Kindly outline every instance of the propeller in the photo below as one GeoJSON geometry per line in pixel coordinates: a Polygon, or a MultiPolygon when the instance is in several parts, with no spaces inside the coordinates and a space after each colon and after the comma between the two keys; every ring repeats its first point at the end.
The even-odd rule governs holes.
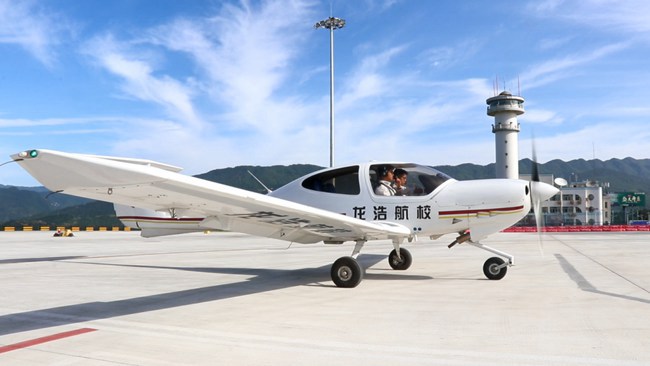
{"type": "Polygon", "coordinates": [[[542,201],[547,200],[560,191],[552,185],[542,182],[541,182],[539,174],[539,164],[537,160],[535,143],[533,138],[532,145],[532,162],[530,188],[531,206],[532,206],[535,219],[538,237],[538,243],[541,254],[544,255],[542,235],[543,224],[542,215],[542,201]]]}
{"type": "Polygon", "coordinates": [[[538,245],[541,253],[544,257],[542,234],[543,221],[542,223],[541,203],[542,201],[540,196],[537,192],[539,188],[538,186],[540,182],[538,162],[537,160],[535,144],[533,139],[532,144],[532,157],[531,180],[530,184],[531,194],[531,203],[533,210],[536,225],[538,240],[538,245]]]}

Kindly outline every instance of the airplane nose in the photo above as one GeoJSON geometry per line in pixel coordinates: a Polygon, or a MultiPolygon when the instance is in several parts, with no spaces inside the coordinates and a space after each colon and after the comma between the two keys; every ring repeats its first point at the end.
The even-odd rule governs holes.
{"type": "Polygon", "coordinates": [[[531,181],[531,197],[534,202],[540,202],[549,199],[558,193],[559,189],[549,184],[537,181],[531,181]]]}

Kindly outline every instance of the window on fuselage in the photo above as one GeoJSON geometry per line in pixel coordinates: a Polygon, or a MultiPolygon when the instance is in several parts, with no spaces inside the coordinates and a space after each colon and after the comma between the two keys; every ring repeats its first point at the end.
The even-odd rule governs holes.
{"type": "Polygon", "coordinates": [[[304,188],[316,191],[348,195],[356,195],[360,194],[359,175],[359,166],[352,166],[333,170],[330,170],[317,174],[306,179],[301,183],[304,188]]]}
{"type": "Polygon", "coordinates": [[[394,169],[401,168],[407,172],[407,181],[405,193],[404,195],[410,196],[427,195],[434,191],[442,183],[451,178],[445,174],[432,167],[415,164],[376,164],[370,166],[370,175],[369,177],[373,193],[380,183],[379,182],[378,171],[384,169],[385,165],[389,165],[394,169]]]}

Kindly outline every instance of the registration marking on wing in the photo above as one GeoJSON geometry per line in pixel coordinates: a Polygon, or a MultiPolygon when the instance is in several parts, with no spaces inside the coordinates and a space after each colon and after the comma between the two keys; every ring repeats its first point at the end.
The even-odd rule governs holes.
{"type": "Polygon", "coordinates": [[[239,214],[227,214],[227,216],[244,219],[250,219],[264,223],[308,230],[314,232],[326,234],[341,233],[352,233],[352,230],[321,223],[312,223],[309,219],[297,217],[293,217],[284,214],[280,214],[270,211],[258,211],[258,212],[239,214]]]}

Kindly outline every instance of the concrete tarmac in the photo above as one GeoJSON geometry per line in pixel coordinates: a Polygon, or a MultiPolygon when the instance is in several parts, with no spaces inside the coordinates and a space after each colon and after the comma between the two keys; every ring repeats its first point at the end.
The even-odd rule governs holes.
{"type": "Polygon", "coordinates": [[[481,266],[491,254],[466,244],[447,249],[454,236],[406,244],[413,256],[413,265],[408,271],[393,271],[385,258],[393,246],[387,241],[367,243],[358,259],[367,270],[363,282],[355,289],[335,288],[328,275],[333,261],[352,252],[353,244],[338,246],[290,244],[283,242],[231,233],[194,234],[150,239],[140,238],[137,232],[78,232],[74,238],[53,238],[51,232],[0,232],[0,365],[381,365],[650,365],[650,232],[543,234],[543,256],[535,233],[499,233],[483,243],[516,256],[516,264],[501,281],[485,280],[481,266]]]}

